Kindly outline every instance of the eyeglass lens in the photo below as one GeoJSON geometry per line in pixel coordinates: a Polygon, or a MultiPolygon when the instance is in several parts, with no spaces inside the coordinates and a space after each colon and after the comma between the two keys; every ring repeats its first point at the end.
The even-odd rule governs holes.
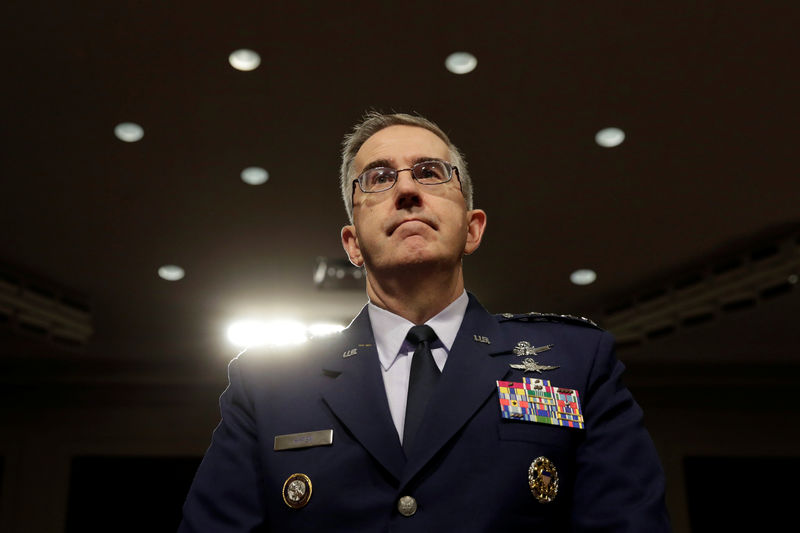
{"type": "MultiPolygon", "coordinates": [[[[427,161],[415,164],[411,169],[414,179],[423,184],[429,185],[443,183],[449,181],[451,176],[451,169],[445,162],[439,161],[427,161]]],[[[385,167],[370,168],[362,174],[359,180],[361,187],[368,192],[379,192],[393,187],[398,178],[398,170],[385,167]]]]}

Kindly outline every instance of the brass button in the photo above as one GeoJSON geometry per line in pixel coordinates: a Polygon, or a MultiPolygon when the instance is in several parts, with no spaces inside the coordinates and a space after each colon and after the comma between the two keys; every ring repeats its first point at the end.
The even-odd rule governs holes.
{"type": "Polygon", "coordinates": [[[413,497],[409,496],[402,496],[398,501],[397,508],[401,515],[408,517],[414,515],[417,510],[417,502],[413,497]]]}

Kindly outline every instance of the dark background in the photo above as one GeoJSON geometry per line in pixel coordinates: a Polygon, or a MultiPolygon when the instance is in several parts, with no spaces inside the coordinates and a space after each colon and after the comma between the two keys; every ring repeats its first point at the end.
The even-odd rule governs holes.
{"type": "MultiPolygon", "coordinates": [[[[346,221],[337,182],[341,138],[368,108],[421,113],[438,122],[467,156],[479,206],[487,211],[489,224],[482,249],[464,261],[467,287],[493,312],[552,311],[590,316],[618,336],[631,387],[644,408],[668,476],[668,500],[676,531],[698,530],[701,495],[731,486],[719,473],[736,467],[687,463],[685,457],[796,460],[798,376],[799,296],[795,287],[800,261],[800,182],[797,178],[798,14],[795,2],[411,2],[5,2],[0,9],[2,126],[0,130],[0,273],[9,288],[84,309],[93,332],[85,342],[65,343],[46,325],[25,324],[13,306],[0,313],[0,530],[56,531],[92,514],[79,502],[89,486],[119,491],[129,468],[160,486],[172,483],[172,497],[142,489],[151,512],[184,491],[186,466],[202,455],[217,419],[216,398],[225,385],[225,364],[237,351],[224,337],[229,321],[250,316],[348,322],[365,302],[363,285],[350,290],[318,289],[312,281],[316,258],[343,259],[338,230],[346,221]],[[445,56],[463,49],[479,59],[476,71],[459,77],[444,69],[445,56]],[[253,72],[235,71],[226,59],[238,47],[258,50],[263,64],[253,72]],[[609,150],[594,143],[594,134],[609,125],[626,131],[625,143],[609,150]],[[112,135],[116,123],[141,123],[146,135],[137,143],[122,143],[112,135]],[[256,188],[242,183],[238,173],[253,164],[269,170],[269,182],[256,188]],[[186,268],[186,278],[170,284],[156,276],[157,267],[170,262],[186,268]],[[597,270],[598,281],[584,288],[570,283],[568,274],[579,267],[597,270]],[[726,264],[749,281],[734,291],[720,292],[726,264]],[[633,316],[659,316],[633,327],[633,316]],[[699,480],[717,487],[697,492],[699,480]],[[687,298],[687,285],[702,297],[687,298]]],[[[123,491],[134,510],[97,504],[97,515],[145,514],[142,504],[123,491]]]]}

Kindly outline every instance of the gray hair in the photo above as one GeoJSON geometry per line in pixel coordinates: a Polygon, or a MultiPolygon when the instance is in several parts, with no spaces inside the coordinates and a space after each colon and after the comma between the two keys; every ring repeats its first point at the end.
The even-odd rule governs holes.
{"type": "Polygon", "coordinates": [[[354,126],[352,133],[346,135],[343,142],[342,157],[340,172],[340,183],[342,196],[350,222],[353,222],[352,184],[356,178],[353,167],[353,162],[357,153],[363,144],[375,133],[390,126],[401,125],[420,127],[430,131],[436,135],[448,146],[450,153],[450,163],[458,169],[462,192],[468,209],[473,209],[473,191],[472,184],[464,157],[457,147],[453,144],[445,133],[433,122],[421,116],[401,113],[383,114],[376,111],[367,112],[361,121],[354,126]]]}

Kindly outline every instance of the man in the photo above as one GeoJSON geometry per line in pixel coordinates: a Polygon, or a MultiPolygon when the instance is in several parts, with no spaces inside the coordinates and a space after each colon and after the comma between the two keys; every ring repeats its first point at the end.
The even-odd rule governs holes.
{"type": "Polygon", "coordinates": [[[281,352],[242,354],[229,367],[230,384],[220,400],[222,418],[187,499],[181,531],[522,531],[667,531],[663,476],[652,442],[642,426],[642,413],[620,381],[623,366],[612,356],[613,338],[584,319],[538,314],[492,316],[463,288],[462,257],[478,249],[486,227],[486,213],[472,207],[472,186],[462,155],[436,125],[420,117],[372,113],[344,141],[341,188],[351,223],[341,231],[343,245],[353,265],[366,267],[369,303],[343,333],[281,352]]]}

